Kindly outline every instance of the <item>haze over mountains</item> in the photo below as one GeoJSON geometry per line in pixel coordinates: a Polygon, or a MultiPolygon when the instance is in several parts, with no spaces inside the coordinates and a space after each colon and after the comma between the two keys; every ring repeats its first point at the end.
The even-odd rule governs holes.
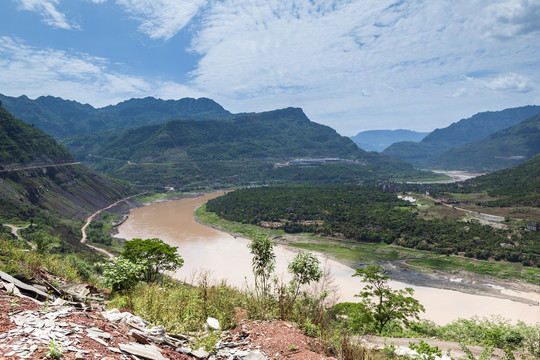
{"type": "Polygon", "coordinates": [[[404,141],[418,142],[424,138],[430,132],[418,132],[410,130],[399,129],[397,130],[371,130],[360,132],[356,135],[350,138],[362,149],[368,151],[374,151],[381,152],[394,143],[404,141]]]}

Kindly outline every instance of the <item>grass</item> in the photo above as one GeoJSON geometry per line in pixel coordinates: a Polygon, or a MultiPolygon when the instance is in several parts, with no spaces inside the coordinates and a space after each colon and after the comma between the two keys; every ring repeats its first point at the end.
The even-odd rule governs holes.
{"type": "Polygon", "coordinates": [[[449,257],[440,257],[436,258],[412,260],[408,261],[409,264],[437,270],[452,271],[463,270],[478,274],[487,275],[504,279],[511,279],[509,278],[521,279],[533,284],[540,284],[540,268],[524,267],[520,264],[500,261],[492,261],[478,260],[454,256],[449,257]]]}

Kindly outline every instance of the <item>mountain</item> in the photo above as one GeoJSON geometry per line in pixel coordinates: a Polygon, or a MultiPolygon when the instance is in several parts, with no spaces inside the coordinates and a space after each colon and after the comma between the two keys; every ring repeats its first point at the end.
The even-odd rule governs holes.
{"type": "Polygon", "coordinates": [[[36,205],[43,209],[49,210],[67,217],[73,217],[81,220],[97,210],[125,196],[129,191],[129,187],[125,184],[105,178],[93,172],[83,165],[75,162],[72,156],[50,136],[32,126],[16,118],[0,105],[0,209],[5,208],[11,209],[28,205],[36,205]]]}
{"type": "Polygon", "coordinates": [[[429,132],[415,132],[417,131],[398,129],[400,130],[371,130],[360,132],[357,135],[349,137],[362,149],[368,151],[374,151],[381,152],[393,143],[403,141],[418,142],[424,138],[429,132]]]}
{"type": "Polygon", "coordinates": [[[455,189],[446,189],[451,192],[455,191],[467,193],[472,192],[481,192],[485,191],[491,196],[499,199],[488,203],[493,206],[540,206],[540,153],[530,159],[513,167],[470,179],[460,184],[449,184],[445,186],[455,189]]]}
{"type": "Polygon", "coordinates": [[[506,168],[514,166],[540,153],[540,113],[530,118],[513,126],[490,135],[482,140],[452,148],[448,150],[438,157],[428,160],[431,167],[435,167],[447,169],[492,171],[506,168]]]}
{"type": "Polygon", "coordinates": [[[123,130],[140,126],[155,124],[177,119],[195,119],[199,120],[214,119],[226,119],[233,115],[211,99],[203,98],[198,99],[188,98],[177,100],[163,100],[150,97],[139,99],[132,99],[113,105],[97,109],[89,105],[50,96],[43,96],[33,100],[25,96],[11,97],[0,94],[0,98],[5,108],[17,117],[22,119],[58,139],[62,139],[74,135],[98,131],[123,130]]]}
{"type": "Polygon", "coordinates": [[[48,135],[21,120],[14,118],[8,111],[1,107],[2,103],[0,101],[0,163],[1,169],[8,168],[14,168],[39,164],[46,164],[74,162],[74,160],[70,153],[64,148],[58,145],[54,139],[48,135]]]}
{"type": "Polygon", "coordinates": [[[423,167],[428,166],[428,159],[437,157],[449,149],[454,147],[473,142],[478,141],[496,132],[512,126],[537,114],[540,113],[540,106],[525,106],[523,107],[513,108],[495,112],[485,112],[479,113],[467,119],[463,119],[443,129],[437,129],[429,134],[419,143],[407,142],[399,142],[393,144],[383,151],[383,154],[397,158],[408,162],[412,164],[416,167],[423,167]]]}
{"type": "Polygon", "coordinates": [[[178,186],[197,183],[206,185],[216,183],[239,184],[247,182],[298,181],[339,181],[357,182],[361,179],[413,171],[412,167],[404,162],[374,153],[368,153],[358,148],[350,138],[340,136],[337,132],[329,127],[311,122],[300,108],[289,108],[267,112],[240,115],[230,119],[201,121],[189,120],[176,120],[161,124],[130,129],[118,134],[92,134],[72,139],[66,144],[77,158],[91,165],[94,169],[140,185],[164,186],[169,185],[178,186]],[[323,167],[318,160],[298,166],[286,162],[299,158],[310,159],[330,158],[323,167]]]}

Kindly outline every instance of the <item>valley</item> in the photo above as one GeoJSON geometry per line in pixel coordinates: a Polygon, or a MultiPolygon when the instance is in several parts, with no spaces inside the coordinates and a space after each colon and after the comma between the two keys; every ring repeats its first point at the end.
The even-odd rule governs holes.
{"type": "MultiPolygon", "coordinates": [[[[93,114],[80,123],[77,132],[55,132],[58,141],[0,108],[0,135],[5,141],[0,144],[0,218],[0,240],[4,245],[0,252],[0,270],[33,274],[39,267],[17,259],[34,256],[56,273],[106,287],[111,276],[123,277],[112,288],[111,299],[134,311],[135,303],[157,291],[171,291],[186,284],[198,284],[190,301],[205,303],[208,290],[218,285],[244,299],[238,302],[255,318],[278,317],[296,319],[305,331],[328,331],[321,319],[299,318],[296,312],[285,315],[283,301],[294,293],[289,264],[303,251],[313,252],[328,275],[317,285],[301,289],[301,299],[291,301],[291,309],[305,308],[313,301],[333,325],[373,334],[372,320],[365,318],[336,325],[338,311],[351,318],[363,313],[357,295],[364,285],[354,277],[356,269],[378,264],[391,278],[389,291],[398,292],[413,287],[415,297],[425,309],[420,321],[410,325],[392,322],[387,334],[412,336],[455,327],[463,321],[482,322],[495,327],[498,321],[512,322],[527,335],[540,319],[539,233],[527,229],[540,219],[538,186],[540,179],[540,155],[533,155],[536,132],[522,130],[536,127],[537,117],[529,118],[505,131],[489,136],[514,145],[518,133],[526,149],[532,149],[530,158],[519,158],[520,164],[498,172],[419,170],[402,160],[374,152],[366,152],[329,127],[312,122],[300,108],[287,108],[258,113],[231,114],[212,101],[190,99],[178,102],[163,102],[157,99],[135,99],[104,109],[93,109],[60,99],[40,98],[35,101],[23,98],[17,105],[20,111],[43,115],[41,126],[50,126],[71,111],[82,116],[81,109],[93,114]],[[152,239],[177,248],[183,265],[173,273],[156,276],[166,288],[157,290],[157,283],[144,284],[121,271],[136,271],[147,262],[146,255],[124,265],[123,253],[133,239],[152,239]],[[249,243],[260,235],[275,243],[276,279],[270,305],[256,296],[249,243]],[[169,118],[185,105],[194,111],[189,119],[169,118]],[[15,262],[3,255],[13,250],[19,252],[15,262]],[[98,119],[119,120],[113,123],[97,125],[98,119]],[[66,106],[72,110],[55,113],[55,109],[66,106]],[[130,288],[125,294],[115,286],[130,288]]],[[[405,132],[390,135],[422,136],[405,132]]],[[[214,316],[232,316],[230,310],[214,316]]],[[[57,130],[69,125],[56,123],[57,130]]]]}

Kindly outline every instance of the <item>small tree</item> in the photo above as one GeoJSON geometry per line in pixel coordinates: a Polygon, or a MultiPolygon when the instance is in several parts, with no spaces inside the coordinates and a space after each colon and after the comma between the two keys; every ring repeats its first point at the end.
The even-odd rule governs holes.
{"type": "Polygon", "coordinates": [[[164,243],[161,239],[154,238],[152,239],[134,239],[125,242],[123,251],[120,256],[134,263],[139,263],[144,266],[143,281],[152,282],[156,280],[161,271],[173,271],[183,266],[184,261],[181,256],[177,253],[177,248],[164,243]]]}
{"type": "Polygon", "coordinates": [[[265,235],[257,234],[252,237],[252,241],[248,244],[251,254],[253,254],[252,264],[252,268],[255,279],[255,289],[259,295],[266,299],[270,293],[270,278],[275,268],[275,255],[273,249],[274,243],[265,235]]]}
{"type": "Polygon", "coordinates": [[[300,251],[288,266],[288,271],[294,276],[290,283],[293,296],[292,302],[295,301],[299,293],[301,286],[308,284],[313,281],[318,281],[323,277],[323,273],[319,266],[320,262],[312,253],[300,251]]]}
{"type": "Polygon", "coordinates": [[[378,265],[368,266],[365,270],[357,269],[353,276],[360,276],[366,284],[362,292],[354,296],[362,298],[361,302],[366,311],[375,324],[375,329],[378,334],[381,334],[385,326],[391,321],[403,322],[406,326],[410,318],[419,319],[418,313],[425,311],[424,307],[415,299],[411,296],[415,291],[411,288],[406,288],[402,290],[392,290],[388,284],[389,276],[384,273],[384,269],[378,265]]]}
{"type": "Polygon", "coordinates": [[[102,267],[103,271],[105,286],[110,287],[113,292],[128,290],[134,287],[145,270],[145,266],[138,262],[134,263],[131,261],[122,257],[118,257],[110,259],[103,263],[98,263],[97,265],[102,267]]]}

